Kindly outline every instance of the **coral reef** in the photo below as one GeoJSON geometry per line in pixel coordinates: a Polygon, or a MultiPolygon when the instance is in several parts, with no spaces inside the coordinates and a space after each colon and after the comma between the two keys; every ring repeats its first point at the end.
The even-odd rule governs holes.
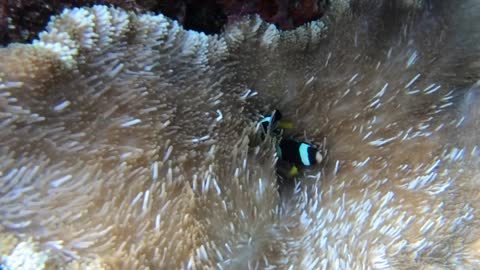
{"type": "Polygon", "coordinates": [[[148,10],[153,9],[153,5],[155,1],[135,1],[129,0],[125,1],[119,0],[77,0],[73,1],[67,0],[4,0],[0,0],[0,45],[4,45],[13,42],[30,42],[37,37],[38,33],[42,31],[49,20],[50,16],[54,15],[60,12],[65,8],[70,8],[96,4],[111,4],[129,10],[148,10]]]}
{"type": "Polygon", "coordinates": [[[218,3],[215,0],[203,1],[151,0],[146,1],[130,0],[126,1],[118,0],[78,0],[74,1],[66,0],[28,0],[16,1],[0,0],[0,44],[7,44],[10,42],[31,42],[45,26],[48,22],[50,16],[57,14],[66,8],[89,6],[96,4],[106,4],[121,8],[129,11],[146,12],[159,12],[180,22],[185,28],[210,33],[219,33],[227,19],[224,12],[223,6],[218,3]]]}
{"type": "Polygon", "coordinates": [[[449,1],[437,1],[435,5],[394,5],[373,0],[347,11],[338,4],[326,21],[316,21],[291,31],[283,31],[255,16],[242,19],[217,36],[186,30],[163,15],[139,14],[105,6],[65,10],[51,21],[33,44],[12,44],[0,52],[0,243],[11,243],[0,253],[3,266],[22,268],[33,262],[37,268],[98,269],[251,269],[356,269],[480,267],[479,232],[479,111],[480,30],[470,22],[478,21],[480,6],[474,0],[463,0],[453,6],[449,1]],[[294,187],[280,197],[277,191],[274,144],[269,140],[255,147],[250,142],[258,112],[279,108],[286,117],[295,120],[296,135],[308,141],[327,142],[328,156],[320,166],[309,169],[294,187]],[[25,261],[26,256],[33,256],[36,261],[25,261]]]}
{"type": "Polygon", "coordinates": [[[16,1],[0,0],[0,44],[7,44],[11,42],[31,42],[44,27],[48,21],[51,15],[58,13],[65,8],[81,7],[96,4],[107,4],[127,10],[144,12],[148,11],[161,13],[180,22],[184,28],[209,33],[219,33],[228,20],[235,21],[248,14],[258,14],[265,20],[274,23],[282,29],[290,29],[320,17],[325,12],[327,4],[325,0],[281,0],[250,0],[246,1],[216,0],[150,0],[146,1],[130,0],[126,1],[116,0],[78,0],[74,1],[66,0],[28,0],[16,1]]]}
{"type": "Polygon", "coordinates": [[[222,5],[226,15],[230,17],[230,20],[234,20],[243,15],[252,14],[257,14],[266,21],[277,25],[280,29],[289,30],[313,20],[318,19],[325,13],[328,1],[324,0],[264,0],[250,1],[228,0],[218,0],[222,5]]]}

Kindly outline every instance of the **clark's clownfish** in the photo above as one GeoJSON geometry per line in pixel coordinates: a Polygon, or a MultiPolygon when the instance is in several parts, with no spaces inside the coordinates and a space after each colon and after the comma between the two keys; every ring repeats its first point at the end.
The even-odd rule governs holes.
{"type": "Polygon", "coordinates": [[[292,123],[288,121],[282,120],[282,115],[279,110],[274,110],[271,115],[268,115],[264,116],[258,121],[257,130],[260,130],[262,135],[262,139],[264,139],[266,134],[270,135],[273,135],[278,137],[281,129],[289,129],[293,128],[293,124],[292,123]]]}
{"type": "Polygon", "coordinates": [[[300,142],[290,139],[281,139],[279,144],[277,147],[277,154],[279,158],[283,160],[296,166],[308,167],[322,162],[323,157],[319,150],[314,146],[308,143],[300,142]]]}

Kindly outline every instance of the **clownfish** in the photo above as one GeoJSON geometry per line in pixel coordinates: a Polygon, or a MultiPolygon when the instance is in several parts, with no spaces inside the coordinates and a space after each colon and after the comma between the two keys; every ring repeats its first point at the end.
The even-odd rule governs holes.
{"type": "Polygon", "coordinates": [[[290,139],[282,139],[276,149],[278,157],[283,160],[293,165],[292,169],[291,169],[289,174],[292,176],[298,174],[298,170],[297,166],[306,167],[321,163],[323,159],[323,156],[318,149],[313,145],[306,143],[297,141],[290,139]]]}
{"type": "Polygon", "coordinates": [[[267,115],[257,122],[257,130],[261,130],[261,139],[265,139],[266,134],[275,136],[279,139],[279,143],[276,147],[277,156],[282,160],[292,165],[288,174],[290,176],[296,176],[299,172],[299,168],[296,166],[304,167],[308,167],[323,161],[323,157],[319,150],[314,146],[310,144],[289,139],[282,138],[282,129],[288,129],[293,128],[293,124],[291,122],[282,120],[282,115],[279,110],[274,110],[271,115],[267,115]]]}
{"type": "Polygon", "coordinates": [[[282,115],[280,111],[278,110],[274,110],[272,114],[264,116],[258,123],[258,129],[261,129],[263,135],[268,134],[276,134],[278,133],[278,129],[289,129],[293,128],[293,124],[292,123],[288,121],[282,120],[282,115]]]}

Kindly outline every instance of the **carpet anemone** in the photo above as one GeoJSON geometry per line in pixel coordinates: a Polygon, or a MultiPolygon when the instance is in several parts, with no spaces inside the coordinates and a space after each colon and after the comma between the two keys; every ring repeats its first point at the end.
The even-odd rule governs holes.
{"type": "Polygon", "coordinates": [[[326,17],[291,31],[281,31],[254,15],[227,26],[220,36],[184,30],[178,23],[161,15],[137,14],[106,6],[69,9],[55,16],[33,44],[12,44],[0,50],[0,260],[5,269],[295,269],[480,268],[479,211],[479,134],[480,56],[479,3],[463,0],[453,4],[448,1],[366,1],[360,5],[338,0],[326,17]],[[290,191],[279,195],[276,171],[275,142],[269,139],[259,144],[251,143],[258,115],[278,108],[295,126],[284,135],[322,144],[329,154],[322,164],[303,170],[290,191]]]}

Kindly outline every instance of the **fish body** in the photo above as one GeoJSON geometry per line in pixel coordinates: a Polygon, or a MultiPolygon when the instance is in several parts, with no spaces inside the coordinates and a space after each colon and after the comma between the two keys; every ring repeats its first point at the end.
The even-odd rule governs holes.
{"type": "Polygon", "coordinates": [[[258,128],[256,129],[260,129],[261,134],[264,136],[268,134],[277,134],[278,130],[277,129],[282,118],[282,113],[278,110],[274,110],[271,115],[266,115],[261,118],[258,123],[258,128]]]}
{"type": "Polygon", "coordinates": [[[277,148],[277,153],[280,158],[292,164],[300,166],[307,167],[317,164],[321,162],[323,158],[318,149],[313,145],[304,142],[300,142],[295,140],[289,139],[281,139],[277,148]]]}

